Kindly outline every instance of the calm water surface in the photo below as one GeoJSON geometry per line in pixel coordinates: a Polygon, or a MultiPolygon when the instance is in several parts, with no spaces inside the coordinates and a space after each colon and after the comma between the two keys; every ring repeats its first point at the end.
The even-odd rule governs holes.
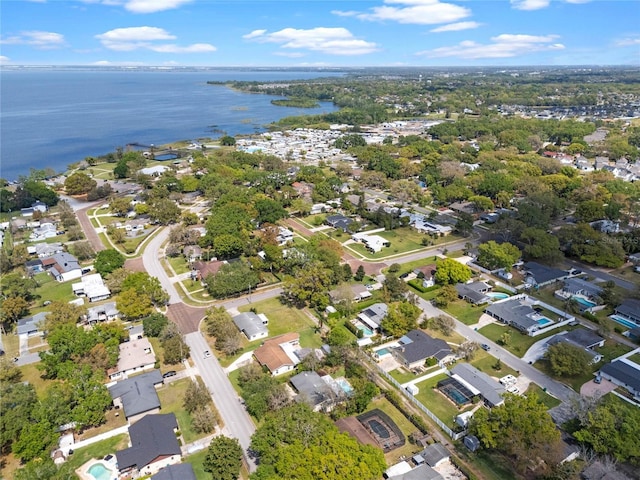
{"type": "Polygon", "coordinates": [[[129,143],[154,144],[158,145],[180,140],[192,140],[205,137],[216,138],[222,135],[248,134],[263,130],[265,125],[286,116],[322,113],[336,110],[328,102],[313,110],[272,106],[270,100],[278,97],[241,93],[222,86],[207,85],[206,81],[246,80],[263,81],[283,81],[332,75],[325,72],[250,72],[246,71],[170,72],[67,71],[63,70],[27,71],[1,70],[0,75],[0,177],[14,179],[34,168],[50,167],[57,171],[64,171],[68,165],[90,156],[103,155],[129,143]]]}

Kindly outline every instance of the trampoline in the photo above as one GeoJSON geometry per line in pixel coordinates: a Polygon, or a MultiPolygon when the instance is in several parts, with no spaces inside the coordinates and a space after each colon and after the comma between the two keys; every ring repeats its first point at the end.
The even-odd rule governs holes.
{"type": "Polygon", "coordinates": [[[437,388],[445,395],[457,405],[464,405],[471,402],[474,395],[469,389],[455,379],[450,377],[437,383],[437,388]]]}
{"type": "Polygon", "coordinates": [[[391,435],[388,429],[381,423],[378,420],[372,419],[368,421],[368,424],[371,429],[379,438],[384,439],[389,439],[391,435]]]}

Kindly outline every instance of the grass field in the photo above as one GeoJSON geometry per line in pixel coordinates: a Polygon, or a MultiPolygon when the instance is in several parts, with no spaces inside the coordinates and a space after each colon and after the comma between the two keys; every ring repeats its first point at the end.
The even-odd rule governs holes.
{"type": "Polygon", "coordinates": [[[452,426],[455,417],[462,412],[471,408],[470,404],[463,407],[459,408],[443,394],[434,388],[440,380],[446,379],[449,375],[443,374],[430,378],[417,384],[419,392],[415,397],[426,407],[430,410],[443,422],[447,425],[452,426]]]}
{"type": "Polygon", "coordinates": [[[528,395],[534,392],[538,397],[541,403],[543,403],[549,409],[553,408],[560,405],[561,401],[545,392],[537,385],[532,382],[527,390],[526,389],[525,395],[528,395]]]}
{"type": "Polygon", "coordinates": [[[446,306],[444,310],[466,325],[472,325],[478,323],[480,316],[483,314],[484,306],[475,306],[461,299],[459,299],[446,306]]]}
{"type": "Polygon", "coordinates": [[[522,357],[531,346],[536,342],[565,330],[570,330],[574,327],[565,326],[559,329],[555,329],[539,336],[533,337],[524,334],[512,327],[497,323],[493,323],[479,329],[479,332],[494,342],[498,342],[503,333],[508,332],[511,336],[509,343],[502,346],[518,357],[522,357]]]}
{"type": "Polygon", "coordinates": [[[470,362],[474,367],[490,376],[498,379],[508,374],[518,377],[519,373],[502,362],[501,361],[499,369],[494,368],[497,363],[496,358],[486,352],[479,350],[476,354],[475,358],[470,362]]]}
{"type": "Polygon", "coordinates": [[[178,275],[189,272],[190,268],[189,264],[182,255],[175,257],[166,257],[167,261],[175,273],[178,275]]]}

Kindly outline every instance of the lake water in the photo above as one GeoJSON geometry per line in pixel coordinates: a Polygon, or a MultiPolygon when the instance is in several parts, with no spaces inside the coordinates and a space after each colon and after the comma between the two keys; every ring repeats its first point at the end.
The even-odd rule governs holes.
{"type": "Polygon", "coordinates": [[[320,108],[306,109],[273,106],[270,101],[278,97],[243,93],[221,86],[208,85],[206,81],[248,80],[253,81],[282,81],[343,75],[337,72],[249,71],[199,71],[193,72],[159,71],[57,70],[47,69],[32,71],[0,69],[0,177],[12,180],[34,168],[50,167],[59,172],[66,170],[66,166],[90,156],[103,155],[129,143],[154,144],[159,145],[181,140],[194,140],[200,138],[217,138],[225,134],[232,135],[249,134],[264,130],[264,126],[283,117],[334,111],[335,107],[329,103],[323,103],[320,108]]]}

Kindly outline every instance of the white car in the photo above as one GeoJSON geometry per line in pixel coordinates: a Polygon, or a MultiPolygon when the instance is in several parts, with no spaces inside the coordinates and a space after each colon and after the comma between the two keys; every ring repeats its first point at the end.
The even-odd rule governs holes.
{"type": "Polygon", "coordinates": [[[204,357],[205,359],[211,357],[211,352],[209,350],[205,350],[207,351],[204,351],[204,357]]]}
{"type": "Polygon", "coordinates": [[[514,385],[507,389],[507,392],[514,394],[518,394],[519,393],[519,389],[514,385]]]}

